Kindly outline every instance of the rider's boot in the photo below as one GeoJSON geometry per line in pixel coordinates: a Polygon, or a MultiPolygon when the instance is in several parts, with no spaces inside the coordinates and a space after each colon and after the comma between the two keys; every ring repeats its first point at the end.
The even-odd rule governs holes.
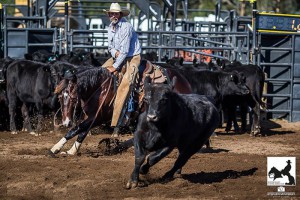
{"type": "Polygon", "coordinates": [[[119,137],[119,133],[120,129],[117,125],[115,128],[114,126],[114,130],[111,136],[112,138],[116,138],[119,137]]]}

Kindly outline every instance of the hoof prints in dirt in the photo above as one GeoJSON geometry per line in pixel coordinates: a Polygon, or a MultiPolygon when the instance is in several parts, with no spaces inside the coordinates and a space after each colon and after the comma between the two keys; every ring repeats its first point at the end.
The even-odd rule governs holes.
{"type": "Polygon", "coordinates": [[[114,155],[121,152],[115,152],[114,150],[121,142],[120,140],[113,138],[105,138],[101,140],[100,140],[98,144],[97,151],[88,151],[88,154],[92,157],[96,158],[100,156],[104,156],[114,155]]]}

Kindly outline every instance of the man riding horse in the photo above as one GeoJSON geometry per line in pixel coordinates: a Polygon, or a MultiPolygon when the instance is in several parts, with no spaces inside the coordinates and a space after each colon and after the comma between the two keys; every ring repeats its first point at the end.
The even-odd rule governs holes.
{"type": "Polygon", "coordinates": [[[124,17],[129,15],[129,10],[122,10],[118,3],[112,3],[109,10],[104,10],[108,15],[110,19],[111,23],[108,28],[108,49],[112,57],[105,62],[102,67],[104,67],[116,75],[122,71],[122,67],[126,70],[116,92],[116,97],[115,97],[113,114],[111,124],[112,127],[115,127],[114,131],[113,136],[118,136],[119,127],[123,125],[123,119],[126,113],[126,104],[129,99],[131,93],[138,75],[138,68],[140,64],[141,59],[140,54],[141,50],[141,46],[139,42],[138,37],[132,25],[123,18],[124,17]]]}

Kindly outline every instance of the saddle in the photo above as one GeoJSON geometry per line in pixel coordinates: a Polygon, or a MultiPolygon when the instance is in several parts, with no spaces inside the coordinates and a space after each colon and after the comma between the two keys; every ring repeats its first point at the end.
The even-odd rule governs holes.
{"type": "Polygon", "coordinates": [[[151,78],[151,82],[154,83],[168,83],[170,82],[169,77],[165,69],[159,66],[154,64],[147,60],[142,60],[140,65],[139,68],[139,77],[136,83],[136,86],[134,92],[137,93],[137,99],[139,107],[141,108],[144,95],[144,81],[147,76],[151,78]]]}

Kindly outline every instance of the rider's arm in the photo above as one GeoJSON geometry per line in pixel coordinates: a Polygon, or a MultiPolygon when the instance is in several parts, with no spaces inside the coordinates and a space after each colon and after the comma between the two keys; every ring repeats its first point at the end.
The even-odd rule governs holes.
{"type": "MultiPolygon", "coordinates": [[[[115,64],[114,62],[113,67],[117,69],[119,68],[121,64],[127,56],[129,51],[130,43],[132,36],[132,32],[133,30],[130,24],[126,24],[126,26],[122,26],[122,29],[118,31],[121,31],[120,38],[120,46],[119,55],[116,59],[115,64]]],[[[114,55],[115,57],[116,52],[115,50],[114,55]]]]}

